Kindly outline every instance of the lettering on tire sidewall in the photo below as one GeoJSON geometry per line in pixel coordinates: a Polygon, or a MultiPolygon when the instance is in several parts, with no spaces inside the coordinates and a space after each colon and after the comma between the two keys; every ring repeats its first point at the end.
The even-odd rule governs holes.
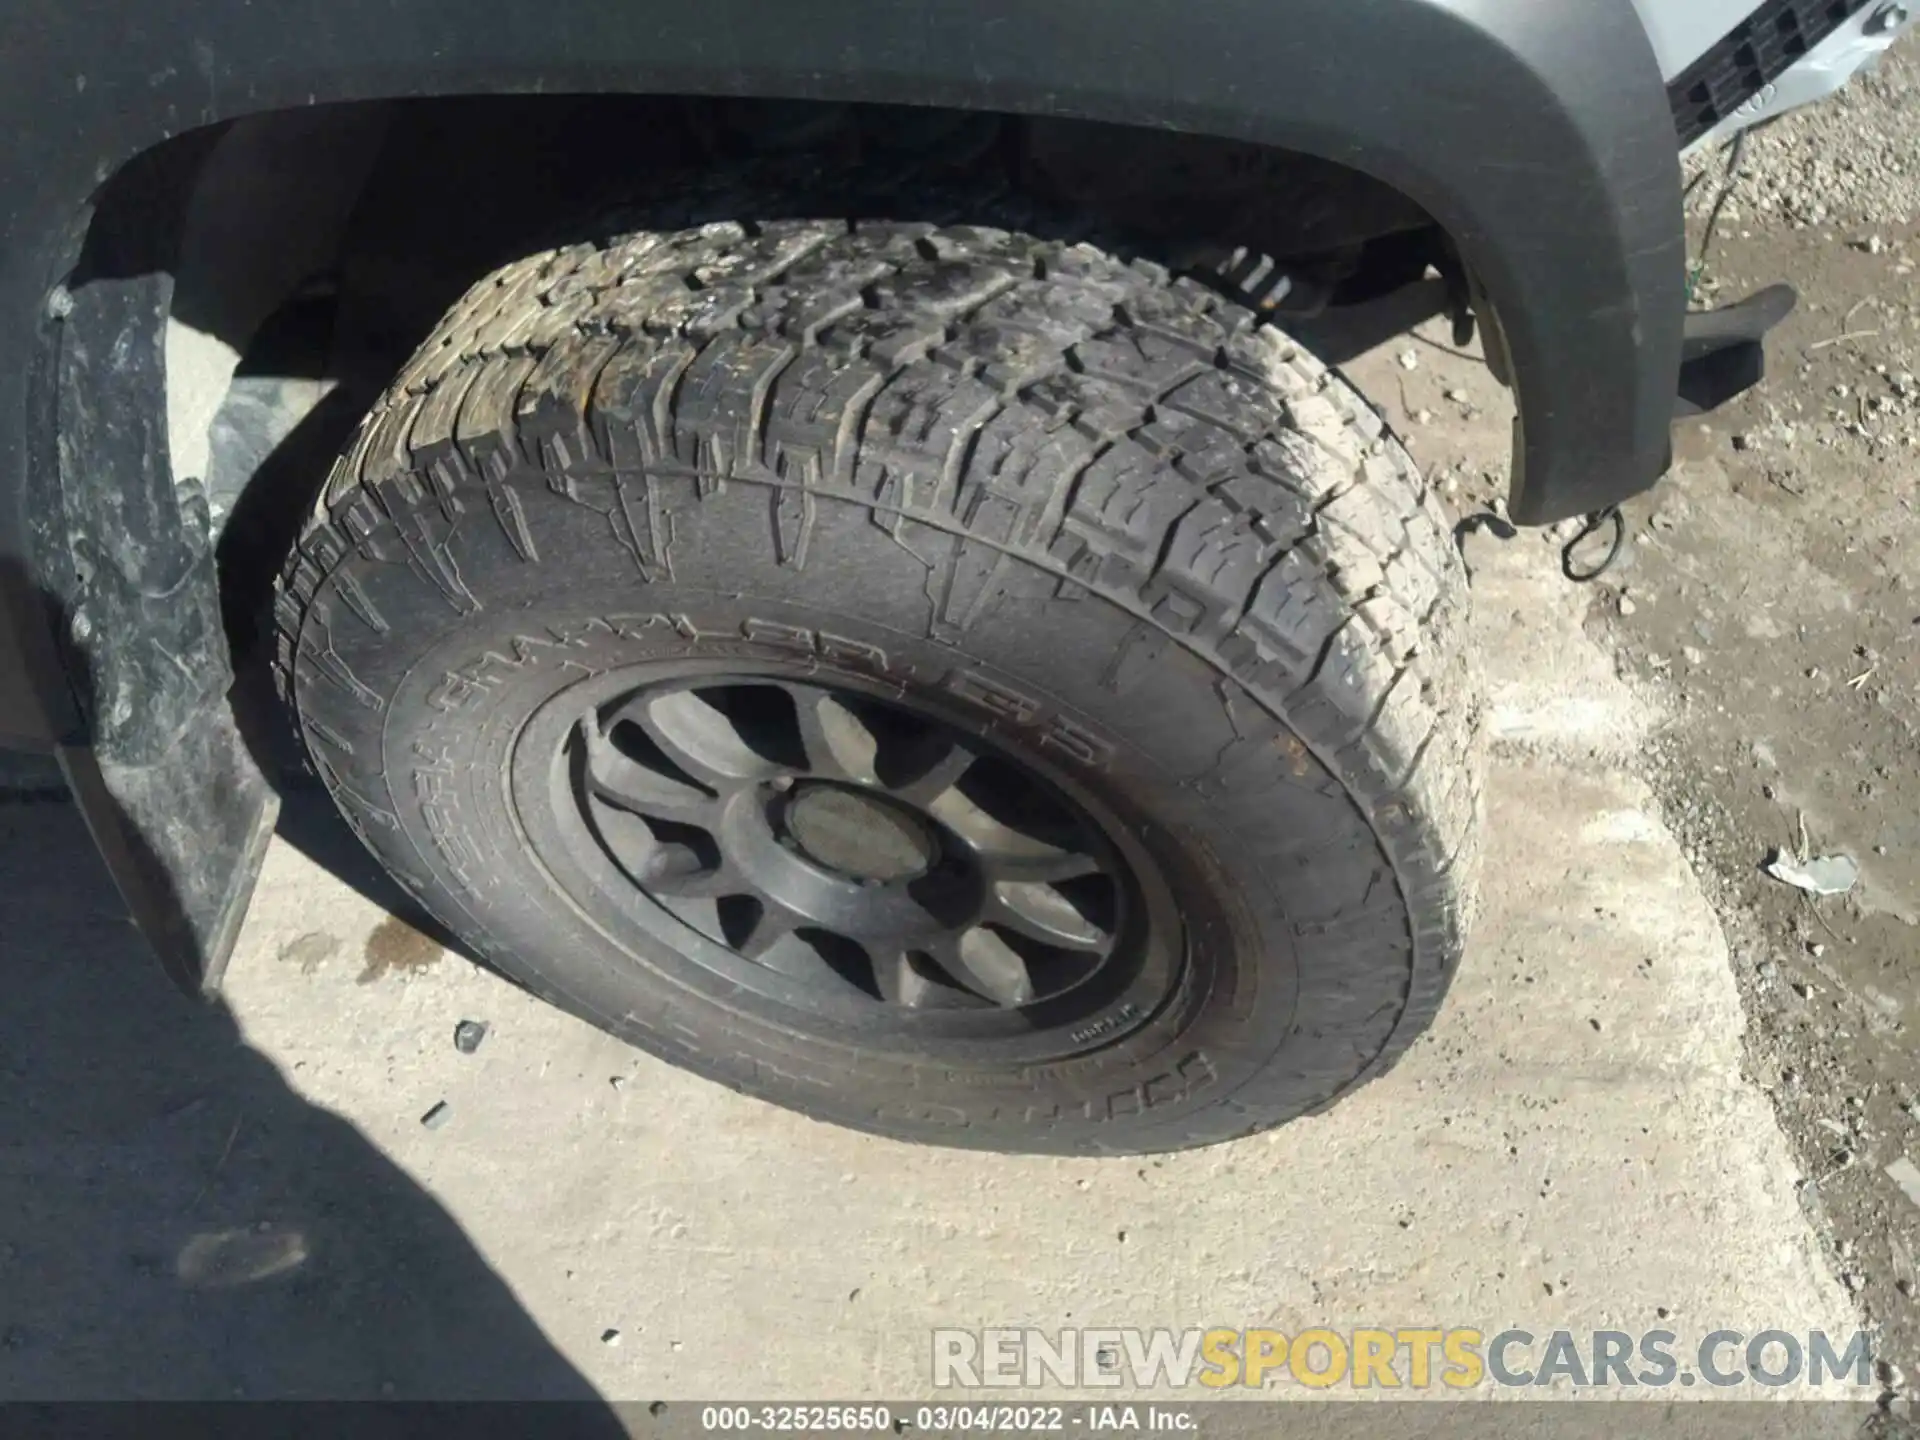
{"type": "MultiPolygon", "coordinates": [[[[896,647],[836,630],[754,615],[721,618],[678,609],[604,614],[530,625],[454,650],[451,664],[432,658],[414,669],[431,719],[406,740],[406,769],[393,780],[411,794],[441,871],[485,910],[490,888],[479,851],[460,812],[460,788],[454,781],[463,736],[509,686],[528,685],[551,691],[556,670],[580,680],[651,662],[751,663],[772,667],[823,666],[882,695],[911,688],[920,700],[942,702],[990,733],[1018,734],[1066,773],[1099,776],[1113,767],[1118,746],[1059,702],[956,655],[939,666],[906,657],[905,650],[928,647],[910,639],[896,647]]],[[[974,1086],[986,1110],[903,1093],[875,1114],[885,1124],[961,1129],[995,1119],[1077,1126],[1175,1112],[1221,1085],[1221,1067],[1203,1045],[1167,1045],[1130,1085],[1063,1104],[1035,1093],[1049,1066],[997,1078],[937,1070],[947,1095],[974,1086]]],[[[1073,1029],[1073,1042],[1090,1045],[1142,1018],[1130,1001],[1073,1029]]],[[[831,1077],[806,1075],[802,1066],[767,1065],[756,1056],[756,1068],[808,1089],[831,1090],[831,1077]]]]}
{"type": "Polygon", "coordinates": [[[451,716],[484,703],[498,687],[549,661],[587,675],[597,672],[589,659],[611,643],[636,642],[657,653],[622,656],[609,664],[683,657],[696,650],[702,657],[814,662],[902,687],[912,685],[937,691],[984,718],[990,726],[1024,732],[1043,750],[1071,766],[1097,773],[1111,769],[1116,747],[1087,722],[1064,713],[1060,705],[959,660],[935,676],[891,656],[884,647],[821,629],[753,617],[730,623],[701,622],[686,612],[659,611],[624,615],[612,614],[520,631],[452,665],[428,692],[429,707],[451,716]]]}

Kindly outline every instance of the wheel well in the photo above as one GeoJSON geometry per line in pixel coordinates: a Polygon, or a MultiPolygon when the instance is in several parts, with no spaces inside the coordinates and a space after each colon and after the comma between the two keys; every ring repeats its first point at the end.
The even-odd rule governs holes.
{"type": "MultiPolygon", "coordinates": [[[[1301,315],[1380,299],[1443,271],[1457,307],[1465,290],[1444,235],[1417,205],[1383,182],[1327,160],[1239,141],[1114,124],[888,106],[676,97],[502,96],[358,103],[265,113],[178,138],[133,161],[101,191],[94,226],[125,233],[138,210],[172,216],[173,233],[153,249],[174,280],[166,346],[168,443],[176,485],[204,491],[219,544],[225,616],[237,652],[246,647],[293,529],[362,412],[447,308],[477,277],[563,234],[568,217],[587,218],[687,170],[767,151],[897,167],[927,148],[994,157],[995,172],[1052,207],[1083,214],[1156,260],[1210,274],[1272,307],[1276,276],[1295,276],[1301,315]],[[171,207],[154,207],[155,184],[185,187],[171,207]],[[193,157],[188,163],[153,164],[160,152],[193,157]]],[[[1425,317],[1402,306],[1393,329],[1425,317]]]]}

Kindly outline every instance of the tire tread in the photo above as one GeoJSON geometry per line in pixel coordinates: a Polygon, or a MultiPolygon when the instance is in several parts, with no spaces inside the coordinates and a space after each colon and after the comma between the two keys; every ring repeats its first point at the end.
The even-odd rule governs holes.
{"type": "MultiPolygon", "coordinates": [[[[406,539],[406,552],[372,556],[427,567],[457,610],[460,586],[435,549],[467,492],[478,490],[525,559],[535,551],[509,481],[537,478],[627,527],[638,564],[672,568],[632,515],[622,521],[615,474],[643,466],[691,472],[704,490],[745,477],[782,488],[773,526],[781,564],[804,565],[812,493],[858,496],[883,528],[931,525],[961,537],[949,575],[928,577],[940,621],[963,631],[980,582],[1011,552],[1054,573],[1061,586],[1095,590],[1238,679],[1336,771],[1377,832],[1405,906],[1414,962],[1398,984],[1397,1017],[1355,1024],[1360,1057],[1341,1091],[1387,1067],[1434,1014],[1457,961],[1472,901],[1480,789],[1478,685],[1465,634],[1466,581],[1434,491],[1361,396],[1284,336],[1201,284],[1082,245],[979,226],[825,220],[649,229],[516,260],[469,290],[369,414],[331,474],[281,583],[278,659],[283,695],[297,696],[296,660],[325,658],[308,616],[316,589],[346,555],[381,545],[372,518],[383,514],[406,539]]],[[[1369,991],[1365,946],[1355,947],[1353,994],[1369,991]]],[[[1247,1129],[1268,1123],[1249,1095],[1247,1129]]]]}

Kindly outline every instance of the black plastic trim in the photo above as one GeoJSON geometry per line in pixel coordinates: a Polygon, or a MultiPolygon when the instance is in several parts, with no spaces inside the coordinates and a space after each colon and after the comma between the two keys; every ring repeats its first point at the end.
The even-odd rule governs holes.
{"type": "Polygon", "coordinates": [[[1768,0],[1670,83],[1669,96],[1680,146],[1684,149],[1716,127],[1867,6],[1870,0],[1768,0]]]}
{"type": "Polygon", "coordinates": [[[1733,304],[1718,309],[1692,312],[1686,317],[1676,418],[1712,412],[1758,384],[1765,376],[1765,336],[1789,316],[1797,304],[1797,294],[1789,285],[1777,284],[1733,304]]]}

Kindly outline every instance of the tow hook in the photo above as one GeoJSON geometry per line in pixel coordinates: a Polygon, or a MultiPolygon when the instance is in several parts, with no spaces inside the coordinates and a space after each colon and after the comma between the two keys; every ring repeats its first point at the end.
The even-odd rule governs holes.
{"type": "Polygon", "coordinates": [[[1716,309],[1689,312],[1685,319],[1675,418],[1711,412],[1758,384],[1765,372],[1764,336],[1793,312],[1798,295],[1789,284],[1774,284],[1734,304],[1716,309]]]}

